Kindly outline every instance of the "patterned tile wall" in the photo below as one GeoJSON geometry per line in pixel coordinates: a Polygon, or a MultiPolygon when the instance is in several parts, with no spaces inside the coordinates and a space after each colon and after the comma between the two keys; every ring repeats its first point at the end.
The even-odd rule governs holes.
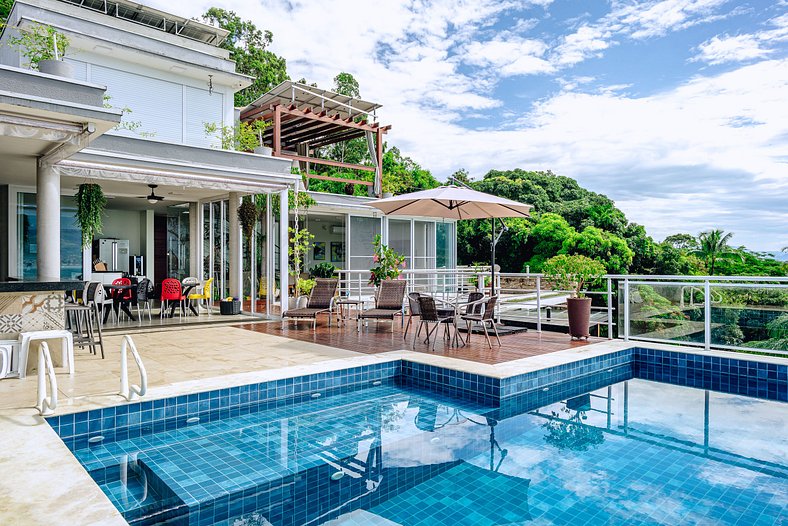
{"type": "Polygon", "coordinates": [[[27,293],[9,292],[0,294],[0,339],[16,339],[20,332],[47,330],[59,330],[64,328],[65,318],[65,300],[63,292],[27,293]]]}

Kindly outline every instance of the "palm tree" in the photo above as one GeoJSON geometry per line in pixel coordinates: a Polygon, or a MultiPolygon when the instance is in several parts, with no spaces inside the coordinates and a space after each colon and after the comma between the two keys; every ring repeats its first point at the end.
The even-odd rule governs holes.
{"type": "Polygon", "coordinates": [[[724,233],[722,230],[716,229],[702,232],[698,236],[698,240],[699,248],[693,252],[703,259],[706,263],[710,275],[714,275],[715,266],[718,259],[725,258],[736,257],[743,258],[739,250],[729,246],[728,241],[733,237],[733,233],[724,233]]]}

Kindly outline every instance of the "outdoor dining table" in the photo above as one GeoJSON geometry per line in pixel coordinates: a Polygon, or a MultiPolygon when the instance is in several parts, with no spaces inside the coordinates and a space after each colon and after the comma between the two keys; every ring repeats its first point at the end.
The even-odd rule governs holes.
{"type": "Polygon", "coordinates": [[[459,347],[463,347],[468,343],[465,338],[458,337],[458,332],[457,317],[461,315],[461,309],[470,305],[477,304],[479,302],[471,302],[467,301],[467,297],[462,301],[460,300],[461,296],[458,295],[455,302],[447,302],[436,298],[436,301],[442,305],[437,308],[438,315],[442,317],[447,316],[452,316],[454,319],[453,323],[454,329],[454,334],[452,340],[452,345],[459,347]],[[458,340],[462,342],[462,344],[458,344],[458,340]]]}
{"type": "MultiPolygon", "coordinates": [[[[187,299],[189,295],[195,288],[202,286],[204,284],[201,282],[197,282],[183,285],[182,296],[187,299]]],[[[176,303],[172,303],[170,308],[170,312],[168,317],[173,318],[175,310],[178,304],[176,303]]],[[[191,311],[197,316],[199,315],[193,304],[189,304],[188,306],[191,311]]]]}
{"type": "MultiPolygon", "coordinates": [[[[122,300],[121,298],[126,290],[136,290],[137,285],[122,285],[108,284],[103,287],[108,290],[113,299],[113,303],[112,308],[118,316],[119,310],[121,310],[133,321],[137,321],[129,308],[129,304],[131,300],[122,300]]],[[[109,310],[105,310],[103,321],[103,324],[107,322],[109,315],[109,310]]]]}

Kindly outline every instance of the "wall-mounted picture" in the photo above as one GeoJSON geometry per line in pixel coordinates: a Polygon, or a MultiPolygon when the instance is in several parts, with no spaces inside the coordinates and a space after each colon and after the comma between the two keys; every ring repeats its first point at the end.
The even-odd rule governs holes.
{"type": "Polygon", "coordinates": [[[343,262],[345,254],[345,246],[344,242],[331,242],[330,246],[331,252],[331,262],[343,262]]]}
{"type": "Polygon", "coordinates": [[[322,241],[314,242],[313,249],[313,259],[317,261],[318,260],[325,260],[326,256],[326,242],[322,241]]]}

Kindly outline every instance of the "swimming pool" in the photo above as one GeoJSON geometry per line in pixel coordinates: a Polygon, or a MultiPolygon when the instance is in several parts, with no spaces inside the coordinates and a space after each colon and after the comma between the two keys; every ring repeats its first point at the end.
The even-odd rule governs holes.
{"type": "Polygon", "coordinates": [[[783,389],[788,389],[785,366],[705,357],[640,349],[574,363],[508,379],[494,379],[402,361],[58,417],[48,420],[130,524],[215,525],[385,524],[424,525],[664,523],[677,524],[778,524],[785,520],[788,503],[788,413],[783,389]]]}

